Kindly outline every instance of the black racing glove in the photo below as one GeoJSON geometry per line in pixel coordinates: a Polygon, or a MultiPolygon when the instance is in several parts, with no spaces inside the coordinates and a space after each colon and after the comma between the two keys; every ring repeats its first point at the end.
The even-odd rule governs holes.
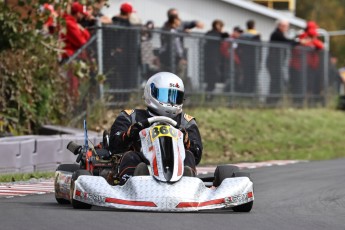
{"type": "Polygon", "coordinates": [[[138,141],[140,137],[139,136],[139,132],[144,129],[148,127],[149,127],[149,123],[147,119],[140,121],[136,123],[135,123],[129,127],[125,135],[125,139],[128,141],[138,141]]]}

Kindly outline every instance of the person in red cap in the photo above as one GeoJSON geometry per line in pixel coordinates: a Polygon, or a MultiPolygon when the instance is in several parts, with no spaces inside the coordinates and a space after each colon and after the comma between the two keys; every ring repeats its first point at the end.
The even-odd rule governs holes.
{"type": "Polygon", "coordinates": [[[117,15],[112,18],[113,23],[117,25],[126,26],[131,26],[130,19],[131,14],[135,12],[131,3],[126,2],[122,4],[121,3],[120,10],[120,14],[117,15]]]}
{"type": "Polygon", "coordinates": [[[73,2],[71,8],[71,14],[64,13],[63,17],[65,23],[66,32],[61,34],[61,38],[64,44],[65,44],[64,48],[64,52],[62,56],[63,59],[67,59],[70,57],[89,40],[90,36],[89,31],[81,26],[78,21],[82,19],[86,16],[88,16],[86,9],[86,7],[78,2],[73,2]]]}
{"type": "MultiPolygon", "coordinates": [[[[120,5],[119,14],[111,18],[113,25],[121,26],[121,28],[114,30],[107,30],[103,31],[103,37],[111,37],[112,41],[111,43],[105,44],[104,51],[105,49],[104,55],[106,56],[104,66],[113,70],[107,77],[110,88],[127,89],[135,87],[136,79],[137,62],[138,60],[135,54],[140,47],[139,46],[136,41],[137,37],[136,32],[125,28],[132,26],[130,22],[131,14],[135,12],[133,8],[132,4],[127,2],[120,5]]],[[[127,101],[127,95],[123,97],[127,101]]]]}
{"type": "Polygon", "coordinates": [[[320,51],[324,49],[324,45],[322,41],[318,39],[318,35],[317,30],[318,27],[316,23],[312,21],[309,21],[305,30],[305,32],[299,36],[300,42],[301,45],[295,47],[292,52],[292,57],[290,61],[290,82],[292,93],[302,95],[304,87],[309,95],[316,96],[320,96],[322,89],[322,81],[323,81],[320,69],[322,65],[321,61],[322,61],[321,57],[322,53],[320,51]],[[303,81],[303,72],[306,72],[306,82],[303,81]],[[306,87],[302,85],[302,84],[306,84],[306,87]],[[306,67],[302,64],[305,63],[306,67]]]}
{"type": "MultiPolygon", "coordinates": [[[[84,45],[85,45],[90,38],[90,34],[88,30],[84,28],[77,22],[82,19],[86,16],[88,16],[86,9],[86,7],[78,2],[73,2],[71,6],[71,14],[66,13],[63,15],[63,19],[65,22],[65,28],[60,31],[60,39],[64,45],[63,49],[64,49],[62,56],[61,65],[68,61],[71,56],[79,49],[84,45]]],[[[79,83],[79,79],[75,76],[69,70],[68,74],[70,82],[70,93],[73,99],[77,99],[79,95],[78,91],[79,83]]]]}

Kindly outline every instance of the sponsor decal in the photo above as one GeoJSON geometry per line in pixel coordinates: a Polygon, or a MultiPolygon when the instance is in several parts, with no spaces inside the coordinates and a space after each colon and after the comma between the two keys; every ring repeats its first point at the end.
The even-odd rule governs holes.
{"type": "Polygon", "coordinates": [[[91,200],[95,202],[101,203],[105,201],[105,197],[98,195],[90,194],[89,193],[87,197],[90,201],[91,200]]]}
{"type": "Polygon", "coordinates": [[[247,200],[247,194],[241,194],[231,197],[230,198],[231,202],[234,203],[239,203],[246,202],[247,200]]]}
{"type": "Polygon", "coordinates": [[[102,196],[88,193],[79,191],[80,190],[76,190],[76,194],[75,195],[85,200],[91,200],[91,201],[100,203],[105,202],[105,200],[106,198],[102,196]]]}
{"type": "Polygon", "coordinates": [[[176,88],[180,88],[180,85],[177,83],[173,84],[175,83],[170,83],[170,85],[168,86],[176,88]]]}

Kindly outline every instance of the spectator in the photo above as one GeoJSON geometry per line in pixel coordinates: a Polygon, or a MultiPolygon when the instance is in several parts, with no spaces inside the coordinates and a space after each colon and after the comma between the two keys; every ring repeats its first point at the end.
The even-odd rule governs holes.
{"type": "Polygon", "coordinates": [[[134,11],[132,4],[131,4],[127,2],[125,3],[123,3],[120,7],[120,14],[117,15],[112,18],[112,20],[113,24],[118,25],[125,26],[129,26],[131,25],[130,21],[130,17],[131,15],[134,11]]]}
{"type": "Polygon", "coordinates": [[[223,31],[224,23],[220,20],[214,20],[212,24],[212,30],[208,31],[205,35],[205,40],[206,38],[204,49],[204,65],[205,81],[207,84],[206,91],[211,92],[215,89],[215,83],[223,82],[222,78],[221,65],[221,55],[220,50],[221,38],[225,37],[223,31]]]}
{"type": "MultiPolygon", "coordinates": [[[[311,95],[315,97],[320,95],[322,88],[323,81],[321,75],[321,64],[320,50],[323,50],[324,47],[322,42],[317,38],[318,35],[316,29],[308,29],[306,33],[302,34],[300,41],[301,45],[295,47],[292,52],[292,57],[290,61],[290,81],[291,91],[294,96],[299,96],[299,98],[305,94],[311,95]],[[301,65],[305,63],[306,69],[303,71],[302,67],[305,65],[301,65]],[[306,76],[302,74],[306,72],[306,76]],[[306,81],[302,80],[306,78],[306,81]]],[[[298,97],[293,101],[297,102],[298,97]]]]}
{"type": "Polygon", "coordinates": [[[80,24],[85,28],[86,28],[93,33],[94,32],[94,28],[92,27],[95,27],[97,22],[97,18],[103,24],[111,24],[112,22],[112,20],[108,17],[101,13],[101,9],[102,9],[106,2],[105,0],[96,0],[92,5],[88,5],[87,8],[88,16],[84,18],[80,21],[80,24]]]}
{"type": "Polygon", "coordinates": [[[330,56],[329,65],[329,86],[334,90],[332,91],[337,92],[339,91],[339,87],[340,81],[342,78],[340,75],[340,72],[338,68],[337,67],[338,62],[338,58],[332,55],[330,56]]]}
{"type": "Polygon", "coordinates": [[[234,78],[234,89],[235,91],[243,86],[243,75],[241,71],[240,60],[237,49],[238,45],[236,41],[241,35],[243,31],[239,26],[235,26],[233,30],[232,34],[226,39],[221,43],[220,52],[221,50],[222,60],[222,74],[225,81],[226,82],[225,89],[227,91],[230,89],[231,85],[231,80],[229,76],[231,75],[232,67],[234,68],[233,76],[234,78]],[[233,60],[230,59],[233,58],[233,60]]]}
{"type": "MultiPolygon", "coordinates": [[[[84,11],[84,6],[78,2],[73,2],[71,8],[71,14],[64,13],[63,17],[65,24],[65,32],[60,32],[61,41],[63,42],[64,46],[64,52],[62,56],[61,64],[66,63],[73,54],[84,45],[86,44],[90,37],[90,34],[87,29],[85,29],[77,22],[86,16],[88,16],[88,12],[84,11]]],[[[78,99],[79,95],[78,89],[79,85],[79,81],[77,77],[73,75],[73,74],[70,70],[67,74],[69,78],[70,82],[70,93],[72,97],[75,101],[78,99]]]]}
{"type": "Polygon", "coordinates": [[[247,30],[240,36],[240,40],[246,40],[251,42],[249,43],[245,42],[241,43],[239,41],[239,45],[238,49],[240,58],[242,64],[243,80],[243,87],[240,92],[247,93],[256,93],[256,83],[259,70],[261,63],[261,47],[255,43],[261,42],[260,33],[255,29],[255,21],[249,20],[247,23],[247,30]]]}
{"type": "Polygon", "coordinates": [[[165,34],[165,33],[161,35],[161,47],[159,53],[162,71],[172,72],[176,72],[181,78],[186,83],[186,70],[187,66],[186,55],[185,49],[184,49],[182,40],[178,33],[178,29],[181,24],[181,20],[176,16],[174,17],[170,17],[168,23],[161,29],[166,32],[170,32],[170,34],[165,34]]]}
{"type": "MultiPolygon", "coordinates": [[[[136,31],[130,30],[122,27],[126,27],[131,27],[130,19],[131,15],[135,11],[130,3],[127,2],[120,5],[120,13],[113,17],[112,18],[113,25],[121,26],[122,28],[108,30],[104,30],[104,39],[112,40],[111,44],[109,41],[104,47],[104,53],[109,56],[105,58],[104,65],[107,67],[105,68],[113,70],[108,74],[108,81],[111,89],[128,89],[133,88],[137,86],[137,78],[139,54],[138,50],[140,49],[138,42],[139,36],[136,31]]],[[[124,95],[124,99],[128,99],[128,95],[124,95]]]]}
{"type": "Polygon", "coordinates": [[[152,31],[154,28],[154,24],[152,21],[148,21],[142,29],[141,34],[141,59],[143,74],[145,81],[151,76],[158,72],[160,68],[160,64],[159,59],[155,54],[155,51],[152,44],[152,31]]]}
{"type": "Polygon", "coordinates": [[[84,10],[84,6],[78,2],[74,2],[71,7],[71,14],[64,13],[63,18],[65,22],[66,29],[66,33],[61,33],[60,35],[62,40],[65,45],[64,48],[64,52],[62,56],[63,62],[68,60],[71,56],[87,42],[90,37],[89,31],[81,26],[78,22],[89,14],[84,10]]]}
{"type": "MultiPolygon", "coordinates": [[[[288,50],[285,48],[271,46],[269,50],[268,56],[266,62],[266,66],[269,72],[270,76],[270,96],[267,103],[276,103],[281,95],[282,91],[283,82],[284,76],[284,67],[287,60],[287,54],[288,50]]],[[[295,45],[299,44],[295,40],[287,38],[286,35],[289,29],[289,22],[285,20],[278,20],[276,29],[271,33],[270,40],[272,44],[295,45]]]]}
{"type": "MultiPolygon", "coordinates": [[[[202,29],[204,28],[204,24],[202,22],[195,20],[191,20],[193,21],[182,21],[177,29],[180,32],[190,32],[188,31],[195,28],[202,29]]],[[[169,24],[169,19],[171,18],[175,18],[175,17],[179,18],[179,15],[177,10],[178,9],[172,8],[167,11],[167,15],[168,21],[167,20],[163,26],[163,28],[166,27],[167,24],[169,24]]]]}
{"type": "MultiPolygon", "coordinates": [[[[171,63],[166,66],[168,59],[167,52],[162,51],[163,53],[163,60],[161,60],[161,63],[166,63],[161,67],[169,67],[165,70],[175,73],[182,78],[185,83],[185,88],[189,89],[191,84],[189,79],[187,76],[187,51],[184,47],[184,43],[183,36],[177,36],[173,39],[180,40],[176,42],[177,46],[182,48],[183,54],[181,58],[181,50],[177,52],[180,57],[176,58],[179,59],[177,64],[171,63]]],[[[170,32],[179,33],[184,33],[188,32],[192,29],[197,28],[202,29],[204,26],[202,22],[196,20],[188,21],[183,21],[179,19],[179,14],[177,9],[172,8],[167,11],[167,16],[168,20],[164,24],[162,28],[164,31],[168,31],[172,29],[171,27],[172,23],[171,22],[178,19],[180,21],[178,27],[170,32]]],[[[165,34],[161,36],[161,42],[165,46],[169,45],[166,41],[170,40],[166,38],[170,35],[165,34]]],[[[177,49],[176,45],[174,49],[164,47],[163,49],[170,49],[173,51],[177,49]]],[[[173,56],[175,54],[169,53],[173,56]]]]}

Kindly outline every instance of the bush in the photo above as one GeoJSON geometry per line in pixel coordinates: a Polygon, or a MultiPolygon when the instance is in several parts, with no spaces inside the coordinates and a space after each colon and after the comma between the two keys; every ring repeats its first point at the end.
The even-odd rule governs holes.
{"type": "Polygon", "coordinates": [[[68,119],[71,108],[70,102],[67,91],[67,84],[66,80],[60,73],[57,59],[58,55],[55,49],[49,48],[49,46],[56,38],[49,36],[45,36],[39,32],[43,18],[35,18],[35,20],[31,20],[32,18],[23,19],[19,13],[11,9],[3,3],[0,3],[0,100],[0,135],[8,132],[14,135],[35,133],[42,123],[51,123],[64,124],[68,119]]]}

